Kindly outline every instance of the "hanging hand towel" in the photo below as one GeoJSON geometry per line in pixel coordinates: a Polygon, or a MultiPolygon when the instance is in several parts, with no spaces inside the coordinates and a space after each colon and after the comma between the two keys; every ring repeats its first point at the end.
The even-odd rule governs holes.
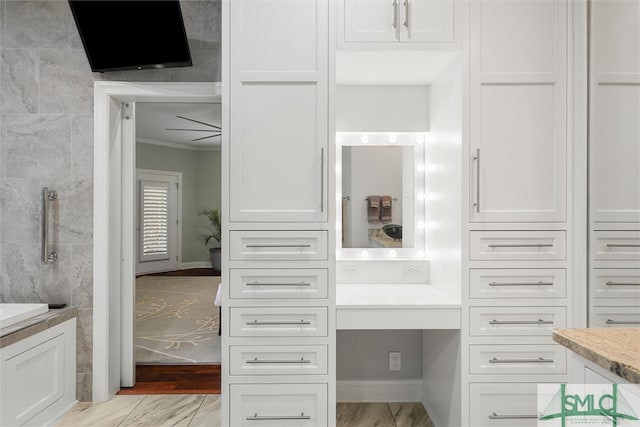
{"type": "Polygon", "coordinates": [[[369,224],[376,224],[380,222],[380,196],[376,195],[371,195],[367,197],[367,217],[369,224]]]}
{"type": "Polygon", "coordinates": [[[392,197],[388,195],[380,196],[380,221],[384,224],[392,222],[392,197]]]}

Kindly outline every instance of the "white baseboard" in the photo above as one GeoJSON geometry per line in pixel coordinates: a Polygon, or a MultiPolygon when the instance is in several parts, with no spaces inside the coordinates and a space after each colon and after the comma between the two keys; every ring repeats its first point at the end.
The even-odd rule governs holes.
{"type": "Polygon", "coordinates": [[[337,402],[421,402],[422,379],[414,380],[337,380],[337,402]]]}
{"type": "Polygon", "coordinates": [[[181,263],[178,268],[180,270],[192,269],[197,268],[211,268],[211,262],[207,261],[198,261],[194,262],[189,262],[181,263]]]}

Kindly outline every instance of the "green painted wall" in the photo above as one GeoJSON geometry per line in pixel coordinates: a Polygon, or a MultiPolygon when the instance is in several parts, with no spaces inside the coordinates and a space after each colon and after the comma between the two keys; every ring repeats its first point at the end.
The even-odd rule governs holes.
{"type": "Polygon", "coordinates": [[[202,235],[208,224],[208,220],[197,213],[204,208],[221,208],[221,166],[220,151],[195,151],[162,146],[138,142],[136,146],[136,167],[140,169],[147,169],[182,172],[182,259],[183,263],[203,261],[209,261],[208,250],[204,247],[202,235]]]}

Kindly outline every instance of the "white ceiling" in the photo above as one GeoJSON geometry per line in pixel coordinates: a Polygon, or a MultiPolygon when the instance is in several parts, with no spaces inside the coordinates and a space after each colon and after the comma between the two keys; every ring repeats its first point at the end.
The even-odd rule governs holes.
{"type": "Polygon", "coordinates": [[[137,102],[136,107],[136,132],[137,140],[141,142],[198,150],[220,149],[221,136],[194,141],[196,139],[220,133],[216,128],[176,117],[179,116],[218,126],[221,122],[221,104],[187,103],[149,103],[137,102]],[[165,130],[167,129],[192,129],[190,130],[165,130]]]}

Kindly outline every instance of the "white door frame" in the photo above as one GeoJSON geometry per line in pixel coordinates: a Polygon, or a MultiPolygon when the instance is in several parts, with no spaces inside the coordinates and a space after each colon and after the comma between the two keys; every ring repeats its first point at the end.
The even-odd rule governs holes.
{"type": "Polygon", "coordinates": [[[190,102],[213,103],[221,102],[221,84],[212,82],[168,83],[99,81],[94,83],[94,191],[93,216],[93,401],[99,402],[109,400],[119,391],[122,377],[128,373],[123,370],[121,358],[123,354],[133,354],[132,343],[122,343],[122,330],[129,327],[133,331],[134,309],[133,283],[135,276],[135,256],[133,242],[135,230],[134,213],[135,193],[135,144],[123,144],[126,139],[132,140],[135,125],[132,120],[127,120],[127,107],[122,103],[141,102],[190,102]]]}

